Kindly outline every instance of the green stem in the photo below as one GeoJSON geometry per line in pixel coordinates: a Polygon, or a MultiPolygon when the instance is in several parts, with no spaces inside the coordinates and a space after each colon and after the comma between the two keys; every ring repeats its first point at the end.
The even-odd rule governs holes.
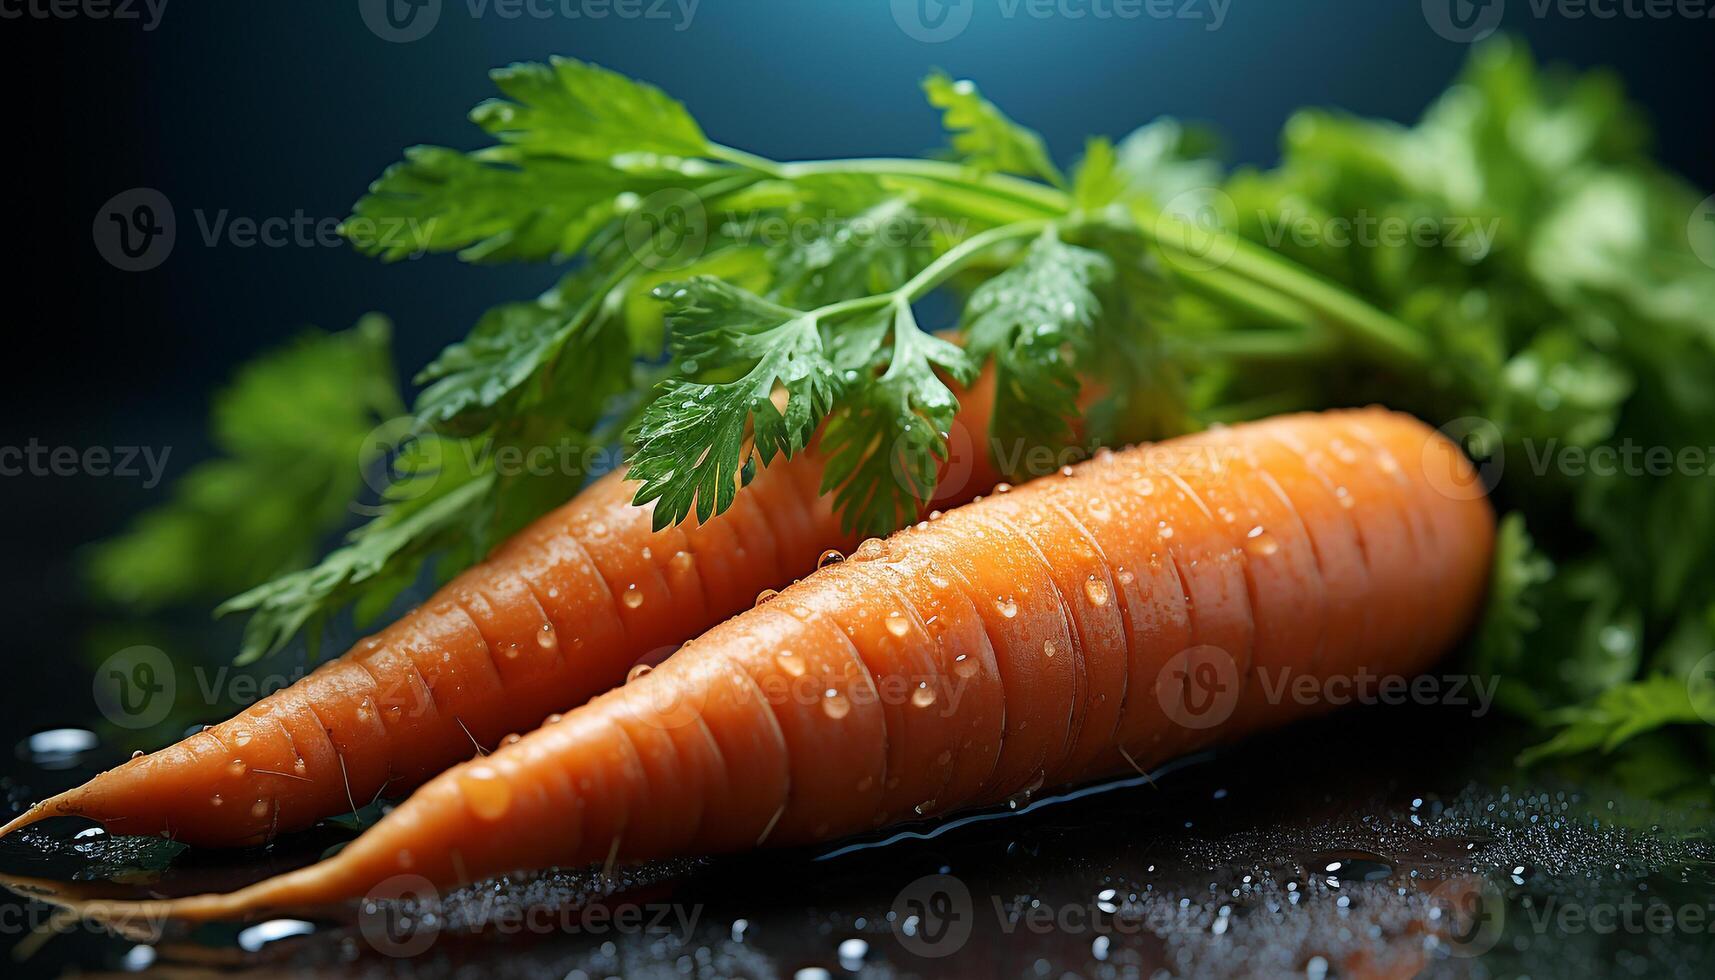
{"type": "MultiPolygon", "coordinates": [[[[1207,283],[1221,278],[1218,273],[1241,277],[1318,311],[1377,357],[1399,368],[1419,369],[1433,357],[1432,345],[1420,332],[1337,285],[1319,277],[1290,260],[1227,233],[1208,233],[1177,219],[1140,214],[1136,229],[1171,254],[1195,260],[1176,271],[1183,278],[1207,283]],[[1213,248],[1232,250],[1214,269],[1198,267],[1213,248]]],[[[1072,203],[1065,192],[1033,181],[1002,174],[979,174],[959,164],[940,161],[886,158],[857,159],[770,164],[773,174],[785,178],[817,174],[858,174],[920,178],[983,192],[1013,205],[1020,220],[1067,215],[1072,203]]],[[[1229,292],[1216,282],[1211,288],[1229,292]]]]}

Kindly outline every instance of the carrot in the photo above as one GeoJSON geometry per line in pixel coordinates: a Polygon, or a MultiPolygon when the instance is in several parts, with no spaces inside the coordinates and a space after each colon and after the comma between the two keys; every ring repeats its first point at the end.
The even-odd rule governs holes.
{"type": "MultiPolygon", "coordinates": [[[[362,806],[382,793],[403,794],[442,770],[622,682],[639,660],[658,660],[686,640],[752,604],[759,593],[811,572],[825,551],[850,547],[828,500],[819,494],[823,462],[813,452],[762,470],[729,510],[706,523],[651,531],[651,509],[631,505],[635,484],[611,473],[498,548],[486,561],[459,575],[415,611],[289,687],[259,701],[230,720],[104,773],[82,786],[42,802],[0,829],[0,836],[50,816],[82,814],[126,835],[162,835],[200,846],[250,845],[362,806]]],[[[966,444],[958,472],[949,474],[936,503],[949,505],[994,483],[987,455],[966,444]]],[[[960,422],[966,432],[984,431],[993,382],[986,378],[964,394],[960,422]]]]}
{"type": "Polygon", "coordinates": [[[1268,694],[1270,670],[1323,681],[1365,670],[1408,675],[1422,670],[1467,630],[1482,599],[1493,540],[1493,513],[1483,498],[1440,495],[1427,475],[1470,474],[1454,445],[1412,418],[1375,409],[1287,417],[1111,454],[962,508],[859,551],[693,641],[663,666],[491,755],[449,769],[331,859],[230,894],[190,897],[153,908],[190,919],[219,918],[351,898],[403,874],[446,886],[525,868],[652,858],[824,840],[905,819],[1007,800],[1040,787],[1128,771],[1319,708],[1268,694]],[[1190,709],[1224,698],[1229,714],[1190,709]],[[1233,684],[1204,685],[1205,666],[1233,684]]]}

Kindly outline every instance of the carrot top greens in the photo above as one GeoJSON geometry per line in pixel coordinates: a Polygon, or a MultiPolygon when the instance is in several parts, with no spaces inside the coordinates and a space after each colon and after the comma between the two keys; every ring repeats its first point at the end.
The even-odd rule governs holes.
{"type": "MultiPolygon", "coordinates": [[[[873,534],[897,528],[933,495],[963,383],[989,367],[999,382],[991,438],[1003,467],[1027,478],[1025,445],[1084,450],[1279,412],[1381,401],[1439,423],[1484,463],[1506,518],[1487,616],[1470,651],[1476,668],[1499,677],[1504,706],[1556,732],[1537,755],[1610,748],[1667,725],[1714,723],[1715,450],[1705,449],[1715,396],[1715,226],[1699,193],[1652,162],[1638,116],[1610,77],[1544,72],[1516,44],[1480,47],[1460,80],[1411,127],[1307,109],[1287,122],[1278,167],[1227,169],[1207,133],[1162,118],[1115,142],[1093,138],[1069,173],[1057,168],[1039,136],[1006,116],[970,83],[933,74],[923,87],[949,132],[949,147],[928,158],[774,162],[712,141],[682,104],[650,86],[575,60],[512,66],[492,74],[502,96],[470,114],[493,144],[471,152],[416,146],[373,184],[346,226],[355,246],[384,260],[448,251],[469,262],[561,262],[571,271],[539,298],[498,306],[423,371],[403,450],[366,442],[355,456],[392,462],[376,516],[317,566],[266,580],[221,607],[249,615],[242,660],[275,652],[349,605],[375,618],[436,559],[444,577],[573,492],[587,474],[521,475],[494,462],[509,448],[621,444],[658,525],[722,512],[757,468],[798,453],[821,431],[830,492],[848,526],[873,534]],[[963,305],[959,316],[930,315],[943,295],[963,305]]],[[[178,547],[158,529],[228,514],[187,494],[95,554],[99,582],[134,576],[145,539],[167,565],[178,547]]],[[[339,516],[299,507],[274,573],[339,516]]],[[[1711,748],[1707,726],[1655,735],[1654,758],[1711,748]]],[[[352,387],[353,413],[380,417],[384,404],[352,387]]],[[[305,464],[335,487],[348,460],[305,464]]]]}

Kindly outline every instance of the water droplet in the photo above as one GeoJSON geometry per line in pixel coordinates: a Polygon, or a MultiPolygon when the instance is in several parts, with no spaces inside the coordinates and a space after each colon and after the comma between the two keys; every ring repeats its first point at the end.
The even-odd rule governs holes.
{"type": "Polygon", "coordinates": [[[1013,488],[1011,484],[1006,482],[1000,482],[994,488],[994,493],[999,494],[1005,494],[1010,492],[1013,488]]]}
{"type": "Polygon", "coordinates": [[[996,597],[995,604],[996,608],[1005,619],[1012,619],[1018,614],[1018,605],[1011,597],[996,597]]]}
{"type": "Polygon", "coordinates": [[[622,596],[622,601],[625,606],[632,609],[637,609],[644,603],[644,597],[635,583],[629,585],[622,596]]]}
{"type": "Polygon", "coordinates": [[[651,672],[653,668],[648,664],[637,664],[628,671],[626,678],[627,683],[635,681],[651,672]]]}
{"type": "Polygon", "coordinates": [[[507,644],[503,649],[503,656],[509,660],[514,660],[520,655],[520,645],[515,642],[507,644]]]}
{"type": "Polygon", "coordinates": [[[1087,577],[1084,587],[1085,594],[1092,605],[1099,607],[1104,606],[1109,600],[1110,595],[1106,581],[1094,575],[1087,577]]]}
{"type": "Polygon", "coordinates": [[[869,945],[864,939],[852,938],[841,942],[837,950],[837,957],[842,968],[852,973],[861,970],[865,958],[869,950],[869,945]]]}
{"type": "Polygon", "coordinates": [[[305,760],[301,758],[296,758],[293,764],[293,769],[296,774],[303,775],[307,770],[307,764],[305,760]]]}
{"type": "Polygon", "coordinates": [[[546,650],[551,650],[558,646],[557,635],[552,624],[544,623],[537,635],[538,646],[546,650]]]}
{"type": "Polygon", "coordinates": [[[639,555],[646,561],[652,560],[653,556],[652,549],[647,546],[643,546],[639,555]]]}
{"type": "Polygon", "coordinates": [[[678,550],[669,561],[669,566],[673,571],[682,573],[691,570],[694,563],[694,556],[689,551],[678,550]]]}
{"type": "Polygon", "coordinates": [[[130,757],[132,759],[138,759],[143,757],[146,753],[142,750],[138,749],[139,750],[134,750],[130,757]]]}
{"type": "Polygon", "coordinates": [[[246,746],[252,739],[251,732],[241,729],[234,733],[233,741],[236,746],[241,747],[246,746]]]}
{"type": "Polygon", "coordinates": [[[523,739],[519,733],[511,733],[502,738],[501,745],[511,745],[519,742],[523,739]]]}
{"type": "Polygon", "coordinates": [[[1117,577],[1118,581],[1121,585],[1131,585],[1135,580],[1135,574],[1128,569],[1122,568],[1118,571],[1117,577]]]}
{"type": "Polygon", "coordinates": [[[887,547],[882,539],[872,537],[862,542],[851,556],[851,561],[864,562],[878,560],[886,557],[887,547]]]}
{"type": "Polygon", "coordinates": [[[545,721],[546,724],[554,724],[559,722],[563,719],[564,715],[559,713],[555,713],[548,716],[545,721]]]}
{"type": "Polygon", "coordinates": [[[845,555],[840,551],[836,549],[830,549],[825,551],[818,557],[817,568],[826,568],[841,563],[845,561],[845,555]]]}
{"type": "Polygon", "coordinates": [[[1053,658],[1057,652],[1053,639],[1045,639],[1043,642],[1043,653],[1046,658],[1053,658]]]}
{"type": "Polygon", "coordinates": [[[801,655],[788,651],[783,651],[776,655],[776,661],[782,671],[793,677],[798,677],[804,674],[807,666],[805,660],[801,655]]]}
{"type": "Polygon", "coordinates": [[[1073,467],[1068,465],[1060,467],[1059,476],[1070,478],[1074,475],[1073,467]]]}
{"type": "Polygon", "coordinates": [[[1158,521],[1158,528],[1159,536],[1164,539],[1171,539],[1174,535],[1174,529],[1165,519],[1158,521]]]}
{"type": "Polygon", "coordinates": [[[1355,498],[1352,497],[1347,487],[1338,485],[1335,489],[1335,494],[1341,507],[1349,510],[1355,506],[1355,498]]]}
{"type": "Polygon", "coordinates": [[[911,695],[911,702],[915,707],[925,708],[934,704],[936,700],[936,692],[928,686],[927,682],[921,682],[911,695]]]}
{"type": "Polygon", "coordinates": [[[210,804],[215,807],[221,806],[224,802],[223,798],[220,793],[215,793],[210,798],[210,804]]]}
{"type": "Polygon", "coordinates": [[[1143,477],[1138,480],[1137,491],[1141,496],[1150,496],[1154,494],[1156,488],[1153,480],[1147,477],[1143,477]]]}
{"type": "Polygon", "coordinates": [[[258,800],[253,805],[251,809],[251,814],[253,818],[260,820],[267,817],[270,809],[268,801],[264,800],[258,800]]]}
{"type": "Polygon", "coordinates": [[[459,774],[458,782],[468,809],[480,820],[492,822],[501,819],[511,810],[512,793],[509,785],[496,770],[489,766],[478,765],[459,774]]]}
{"type": "Polygon", "coordinates": [[[907,618],[899,611],[890,612],[885,620],[887,631],[897,638],[904,638],[910,631],[910,624],[907,618]]]}
{"type": "Polygon", "coordinates": [[[757,595],[753,603],[753,607],[762,605],[772,599],[779,594],[777,589],[763,589],[757,595]]]}
{"type": "Polygon", "coordinates": [[[1107,502],[1102,497],[1090,497],[1086,503],[1086,513],[1096,521],[1107,521],[1111,515],[1107,502]]]}
{"type": "Polygon", "coordinates": [[[953,670],[956,675],[962,678],[971,678],[977,671],[977,663],[967,654],[959,654],[954,661],[953,670]]]}
{"type": "Polygon", "coordinates": [[[276,919],[257,924],[240,931],[236,938],[237,945],[246,952],[257,952],[270,943],[293,936],[306,935],[314,932],[315,926],[308,921],[291,919],[276,919]]]}
{"type": "Polygon", "coordinates": [[[228,764],[228,768],[231,774],[235,776],[241,777],[247,774],[248,770],[248,766],[241,759],[234,759],[228,764]]]}
{"type": "Polygon", "coordinates": [[[830,688],[825,691],[822,706],[824,713],[831,719],[838,720],[843,718],[849,713],[850,703],[848,699],[839,693],[837,689],[830,688]]]}
{"type": "Polygon", "coordinates": [[[550,599],[557,599],[560,594],[560,590],[556,587],[550,587],[547,591],[547,597],[550,599]]]}
{"type": "Polygon", "coordinates": [[[1271,556],[1279,551],[1279,545],[1276,539],[1266,529],[1259,525],[1254,527],[1248,532],[1245,547],[1250,554],[1261,557],[1271,556]]]}

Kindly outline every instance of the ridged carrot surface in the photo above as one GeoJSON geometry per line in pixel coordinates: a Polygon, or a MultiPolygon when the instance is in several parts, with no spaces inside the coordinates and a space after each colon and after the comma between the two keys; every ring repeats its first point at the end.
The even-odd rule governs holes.
{"type": "MultiPolygon", "coordinates": [[[[651,508],[630,505],[636,485],[612,473],[530,526],[390,627],[234,717],[159,751],[140,756],[32,809],[0,830],[0,836],[49,816],[76,814],[96,819],[117,833],[166,836],[200,846],[250,845],[368,803],[379,794],[402,795],[448,767],[620,684],[639,660],[658,660],[683,642],[753,604],[758,593],[811,573],[823,551],[850,547],[828,498],[820,494],[823,464],[813,451],[761,470],[728,511],[706,522],[652,531],[651,508]]],[[[938,505],[949,506],[994,484],[988,456],[965,444],[960,468],[946,482],[938,505]]],[[[985,431],[992,384],[987,378],[962,396],[961,424],[971,434],[985,431]]]]}
{"type": "Polygon", "coordinates": [[[1320,681],[1357,672],[1410,675],[1423,669],[1468,630],[1483,596],[1495,528],[1486,499],[1434,489],[1475,482],[1462,453],[1419,421],[1379,409],[1286,417],[1112,454],[977,502],[859,551],[693,641],[663,666],[493,754],[446,771],[333,858],[232,894],[181,899],[164,907],[185,918],[225,917],[359,896],[396,875],[420,875],[442,886],[518,869],[705,853],[828,839],[905,819],[1006,800],[1039,787],[1131,770],[1324,707],[1268,694],[1281,669],[1320,681]],[[1198,694],[1226,698],[1230,714],[1185,714],[1186,690],[1224,659],[1237,687],[1203,685],[1198,694]]]}

